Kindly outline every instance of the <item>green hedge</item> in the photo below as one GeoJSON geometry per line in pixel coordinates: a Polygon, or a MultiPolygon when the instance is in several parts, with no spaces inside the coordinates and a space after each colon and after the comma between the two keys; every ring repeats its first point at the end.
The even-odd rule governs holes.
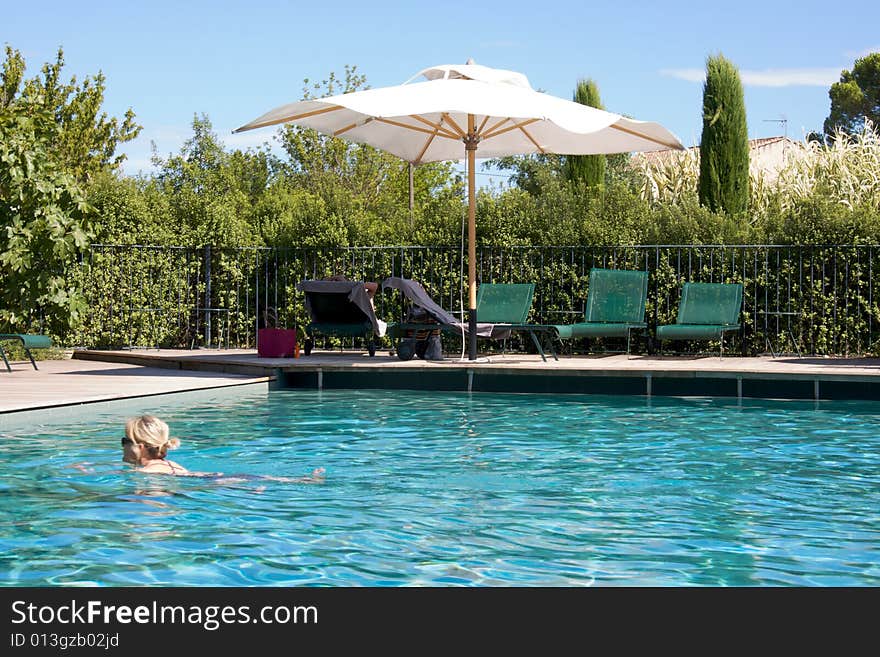
{"type": "MultiPolygon", "coordinates": [[[[256,330],[265,309],[270,307],[281,325],[303,327],[309,322],[301,294],[296,289],[297,282],[342,273],[351,279],[379,281],[395,274],[420,281],[442,307],[456,311],[465,293],[466,274],[459,247],[405,247],[276,249],[260,248],[197,248],[95,246],[70,275],[86,294],[89,310],[85,319],[64,341],[68,346],[109,347],[136,346],[188,347],[198,345],[254,348],[256,330]]],[[[650,327],[675,321],[681,285],[687,281],[744,283],[743,335],[735,337],[729,351],[750,354],[766,351],[768,337],[776,348],[793,351],[792,335],[807,353],[833,355],[876,354],[879,336],[880,246],[805,246],[650,245],[613,247],[488,247],[478,250],[477,274],[480,282],[536,282],[536,295],[530,321],[537,323],[567,323],[583,311],[591,267],[640,269],[649,271],[647,318],[650,327]]],[[[402,319],[403,305],[398,292],[390,291],[376,296],[377,315],[389,321],[402,319]]],[[[516,340],[506,348],[530,348],[525,342],[516,340]]],[[[710,349],[713,345],[681,345],[686,349],[710,349]]],[[[599,347],[615,348],[620,345],[598,343],[599,347]]]]}

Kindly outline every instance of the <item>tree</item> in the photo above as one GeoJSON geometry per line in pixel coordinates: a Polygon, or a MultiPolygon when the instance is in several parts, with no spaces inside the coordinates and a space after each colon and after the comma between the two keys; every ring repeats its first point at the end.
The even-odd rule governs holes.
{"type": "Polygon", "coordinates": [[[564,177],[565,163],[564,156],[550,154],[541,154],[514,156],[506,156],[489,160],[484,164],[484,168],[492,168],[512,171],[508,181],[533,196],[541,196],[545,190],[559,184],[564,177]]]}
{"type": "Polygon", "coordinates": [[[88,246],[91,234],[89,226],[92,212],[83,192],[72,175],[62,170],[53,159],[57,125],[49,114],[43,111],[28,116],[12,112],[7,105],[0,108],[0,332],[24,332],[37,323],[47,322],[41,329],[59,335],[75,324],[85,309],[85,301],[79,291],[67,283],[66,270],[75,264],[77,255],[88,246]]]}
{"type": "MultiPolygon", "coordinates": [[[[603,185],[605,181],[606,157],[601,155],[575,155],[566,157],[565,172],[566,178],[572,182],[580,182],[591,187],[598,187],[603,185]]],[[[601,102],[597,84],[591,79],[583,79],[578,81],[573,100],[581,104],[600,109],[605,109],[601,102]]]]}
{"type": "Polygon", "coordinates": [[[703,91],[703,125],[700,150],[699,200],[701,204],[716,212],[723,210],[734,214],[747,211],[749,197],[749,145],[743,89],[738,71],[731,62],[719,54],[707,58],[707,73],[703,91]]]}
{"type": "Polygon", "coordinates": [[[839,81],[831,85],[829,92],[831,103],[830,113],[823,125],[825,135],[831,139],[837,131],[849,134],[855,134],[862,131],[866,120],[870,120],[875,126],[880,125],[880,53],[873,53],[856,60],[852,70],[843,70],[839,81]]]}
{"type": "MultiPolygon", "coordinates": [[[[362,199],[367,204],[373,202],[379,194],[381,183],[390,173],[404,166],[398,158],[371,147],[352,143],[342,139],[322,134],[315,130],[286,124],[279,131],[278,138],[289,159],[285,164],[285,173],[296,185],[324,198],[331,207],[336,206],[335,199],[343,188],[362,199]]],[[[302,100],[307,100],[342,93],[349,93],[367,88],[365,76],[358,74],[356,67],[346,66],[342,80],[332,73],[320,83],[313,83],[308,79],[304,80],[302,100]]]]}
{"type": "Polygon", "coordinates": [[[95,173],[111,169],[122,160],[113,156],[117,142],[133,137],[139,128],[132,123],[133,115],[129,114],[121,127],[117,121],[97,116],[103,97],[103,77],[87,78],[80,88],[73,79],[67,84],[58,83],[63,61],[61,50],[54,65],[44,65],[41,78],[24,80],[25,62],[19,52],[7,46],[5,59],[0,70],[0,309],[0,328],[7,331],[22,331],[38,321],[46,325],[40,328],[61,336],[75,324],[85,309],[84,297],[67,275],[91,240],[94,213],[85,196],[84,183],[95,173]]]}
{"type": "Polygon", "coordinates": [[[9,107],[15,105],[20,112],[31,113],[44,110],[50,114],[58,126],[52,137],[52,156],[66,172],[74,176],[80,183],[85,183],[101,170],[107,169],[118,170],[126,155],[116,155],[118,145],[136,138],[143,127],[135,123],[133,111],[129,108],[122,121],[110,117],[104,112],[99,113],[104,101],[105,79],[102,73],[87,77],[79,85],[74,75],[67,84],[60,81],[64,63],[63,50],[59,48],[55,63],[45,63],[41,69],[42,77],[24,80],[25,62],[19,51],[7,46],[2,86],[0,86],[0,104],[9,107]]]}
{"type": "Polygon", "coordinates": [[[170,220],[180,243],[192,246],[211,244],[215,246],[251,246],[259,244],[259,237],[252,229],[255,207],[270,184],[276,164],[273,157],[264,150],[227,152],[215,133],[207,116],[194,116],[192,125],[193,136],[184,142],[179,154],[163,159],[154,153],[152,162],[159,170],[153,181],[168,199],[170,220]]]}
{"type": "MultiPolygon", "coordinates": [[[[408,163],[389,153],[366,145],[356,144],[309,129],[286,124],[279,130],[278,139],[288,158],[281,166],[281,172],[292,188],[305,191],[323,201],[320,206],[336,226],[341,222],[351,243],[375,243],[389,240],[398,241],[410,226],[408,209],[409,177],[408,163]]],[[[429,201],[432,194],[451,184],[453,167],[450,163],[425,163],[414,168],[413,187],[417,210],[429,201]]],[[[319,84],[304,80],[303,100],[366,89],[366,77],[357,73],[356,67],[346,65],[344,76],[338,77],[333,73],[319,84]]],[[[299,207],[298,200],[292,207],[299,207]]]]}

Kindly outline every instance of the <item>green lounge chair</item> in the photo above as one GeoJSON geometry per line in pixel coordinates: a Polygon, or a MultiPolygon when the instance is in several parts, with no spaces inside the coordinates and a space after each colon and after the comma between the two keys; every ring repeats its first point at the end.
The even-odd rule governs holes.
{"type": "Polygon", "coordinates": [[[702,340],[721,339],[720,357],[723,357],[723,340],[725,332],[739,330],[742,326],[738,323],[742,300],[742,284],[698,283],[684,283],[681,297],[676,324],[658,326],[655,334],[661,345],[662,354],[662,340],[702,340]]]}
{"type": "MultiPolygon", "coordinates": [[[[428,351],[428,340],[434,341],[440,330],[465,337],[469,329],[468,325],[435,303],[421,284],[415,281],[399,277],[389,277],[383,281],[382,287],[400,290],[410,306],[402,322],[389,324],[388,335],[399,340],[396,353],[401,360],[409,360],[415,355],[425,359],[428,351]]],[[[531,308],[534,291],[534,284],[488,284],[480,287],[477,306],[479,323],[475,334],[480,338],[506,339],[515,328],[533,332],[544,330],[544,326],[535,326],[523,323],[531,308]],[[491,321],[483,321],[483,314],[487,314],[491,321]]],[[[431,352],[433,359],[440,359],[443,354],[434,347],[431,352]]]]}
{"type": "Polygon", "coordinates": [[[590,272],[588,294],[583,321],[573,324],[551,325],[554,337],[561,340],[581,338],[612,337],[625,337],[627,341],[627,354],[630,353],[632,330],[644,330],[647,326],[644,320],[648,280],[648,273],[644,271],[618,270],[594,268],[590,272]]]}
{"type": "Polygon", "coordinates": [[[2,345],[2,341],[12,340],[16,340],[20,341],[35,370],[39,370],[31,353],[30,349],[41,348],[48,348],[52,347],[52,342],[49,336],[32,334],[0,334],[0,354],[9,372],[13,372],[2,345]]]}
{"type": "MultiPolygon", "coordinates": [[[[546,325],[527,324],[526,321],[533,302],[535,283],[484,283],[479,286],[476,310],[478,323],[493,325],[491,339],[506,339],[512,331],[523,331],[529,334],[543,360],[547,360],[541,343],[536,334],[540,332],[548,332],[552,328],[546,325]]],[[[559,360],[551,343],[550,349],[554,359],[559,360]]]]}
{"type": "MultiPolygon", "coordinates": [[[[535,334],[548,331],[550,326],[525,323],[532,306],[535,287],[534,283],[516,284],[485,283],[479,286],[476,310],[478,322],[476,333],[478,337],[499,340],[506,340],[514,330],[528,332],[543,360],[547,361],[541,342],[535,334]]],[[[398,277],[391,277],[382,282],[382,288],[399,289],[418,312],[409,312],[407,316],[430,317],[430,324],[423,321],[406,321],[389,325],[388,334],[402,341],[408,340],[424,341],[428,333],[433,333],[438,329],[458,334],[464,337],[469,329],[468,324],[459,320],[434,302],[418,282],[398,277]]],[[[401,360],[409,360],[413,353],[409,347],[402,350],[398,344],[398,355],[401,360]]],[[[551,354],[558,360],[555,353],[551,346],[551,354]]]]}

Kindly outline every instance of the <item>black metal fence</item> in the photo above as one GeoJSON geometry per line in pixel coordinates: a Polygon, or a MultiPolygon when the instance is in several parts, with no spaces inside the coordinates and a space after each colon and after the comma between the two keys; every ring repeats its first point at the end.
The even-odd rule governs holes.
{"type": "MultiPolygon", "coordinates": [[[[236,249],[93,245],[74,274],[88,298],[90,312],[81,330],[68,341],[80,346],[255,347],[256,329],[269,323],[292,328],[308,322],[297,282],[341,273],[352,280],[380,281],[391,275],[419,280],[440,305],[458,311],[465,296],[466,263],[459,247],[371,247],[290,249],[244,248],[236,249]]],[[[875,291],[880,283],[874,263],[880,246],[676,245],[608,247],[488,247],[477,249],[477,279],[487,282],[536,282],[536,296],[530,321],[537,323],[569,323],[583,311],[591,267],[641,269],[649,272],[647,319],[652,335],[654,326],[675,321],[681,286],[686,281],[744,283],[742,331],[729,350],[749,354],[771,351],[834,355],[874,354],[880,345],[880,316],[875,291]]],[[[376,295],[377,316],[390,321],[401,319],[402,306],[396,292],[376,295]]]]}

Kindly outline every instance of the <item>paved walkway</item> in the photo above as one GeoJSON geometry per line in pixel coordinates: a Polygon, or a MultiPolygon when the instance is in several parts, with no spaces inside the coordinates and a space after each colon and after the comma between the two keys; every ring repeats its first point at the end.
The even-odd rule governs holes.
{"type": "Polygon", "coordinates": [[[67,359],[61,360],[38,361],[39,371],[35,371],[28,361],[12,363],[13,373],[0,368],[0,413],[111,400],[245,384],[269,380],[265,372],[259,376],[173,369],[165,367],[145,367],[132,364],[67,359]]]}

